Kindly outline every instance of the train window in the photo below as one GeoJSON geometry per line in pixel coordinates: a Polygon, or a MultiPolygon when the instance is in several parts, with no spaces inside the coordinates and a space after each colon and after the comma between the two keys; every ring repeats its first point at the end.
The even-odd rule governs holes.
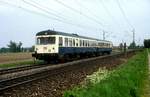
{"type": "Polygon", "coordinates": [[[98,46],[100,46],[101,45],[99,41],[98,46]]]}
{"type": "Polygon", "coordinates": [[[68,44],[68,38],[65,38],[65,45],[67,48],[68,44]]]}
{"type": "Polygon", "coordinates": [[[108,44],[108,49],[110,46],[110,44],[108,44]]]}
{"type": "Polygon", "coordinates": [[[100,46],[103,46],[103,43],[100,43],[100,46]]]}
{"type": "Polygon", "coordinates": [[[80,40],[80,48],[82,45],[82,40],[80,40]]]}
{"type": "Polygon", "coordinates": [[[63,44],[63,38],[61,37],[59,37],[59,46],[62,46],[63,44]]]}
{"type": "Polygon", "coordinates": [[[75,46],[75,39],[73,39],[73,46],[75,46]]]}
{"type": "Polygon", "coordinates": [[[92,41],[90,41],[90,45],[92,48],[92,41]]]}
{"type": "Polygon", "coordinates": [[[92,46],[94,47],[95,46],[95,42],[92,42],[92,46]]]}
{"type": "Polygon", "coordinates": [[[106,45],[108,44],[104,43],[104,47],[108,46],[106,45]]]}
{"type": "Polygon", "coordinates": [[[72,47],[72,40],[73,39],[69,38],[69,46],[72,47]]]}
{"type": "Polygon", "coordinates": [[[84,40],[84,47],[86,47],[86,40],[84,40]]]}
{"type": "Polygon", "coordinates": [[[40,37],[38,38],[37,39],[38,44],[37,42],[37,44],[44,45],[51,44],[55,44],[55,37],[40,37]]]}
{"type": "Polygon", "coordinates": [[[85,48],[87,45],[87,41],[85,39],[85,48]]]}
{"type": "Polygon", "coordinates": [[[87,45],[87,41],[85,39],[85,48],[87,45]]]}
{"type": "Polygon", "coordinates": [[[40,38],[37,38],[37,45],[41,44],[40,43],[40,38]]]}
{"type": "Polygon", "coordinates": [[[104,45],[104,43],[102,43],[102,48],[104,45]]]}
{"type": "Polygon", "coordinates": [[[91,45],[91,41],[89,41],[89,48],[91,45]]]}
{"type": "Polygon", "coordinates": [[[84,40],[82,40],[82,47],[84,47],[84,40]]]}
{"type": "Polygon", "coordinates": [[[78,39],[76,39],[76,45],[78,48],[78,39]]]}
{"type": "Polygon", "coordinates": [[[89,47],[89,41],[87,41],[87,47],[89,47]]]}

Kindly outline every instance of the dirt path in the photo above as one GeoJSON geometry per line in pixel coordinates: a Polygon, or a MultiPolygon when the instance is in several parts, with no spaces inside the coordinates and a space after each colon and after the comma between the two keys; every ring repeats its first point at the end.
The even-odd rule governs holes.
{"type": "Polygon", "coordinates": [[[148,73],[149,71],[148,76],[148,78],[145,82],[146,86],[145,84],[144,94],[140,97],[150,97],[150,53],[148,51],[148,62],[149,66],[148,71],[149,69],[148,73]]]}

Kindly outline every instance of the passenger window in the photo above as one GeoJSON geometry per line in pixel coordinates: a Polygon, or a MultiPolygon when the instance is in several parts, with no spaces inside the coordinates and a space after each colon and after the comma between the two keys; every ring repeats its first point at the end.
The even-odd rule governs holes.
{"type": "Polygon", "coordinates": [[[80,43],[80,48],[82,46],[82,42],[81,39],[79,45],[80,43]]]}
{"type": "Polygon", "coordinates": [[[86,47],[86,41],[84,39],[84,47],[86,47]]]}
{"type": "Polygon", "coordinates": [[[84,48],[84,40],[82,40],[82,45],[84,48]]]}
{"type": "Polygon", "coordinates": [[[75,46],[75,39],[73,39],[73,46],[75,46]]]}
{"type": "Polygon", "coordinates": [[[76,39],[76,45],[78,48],[78,39],[76,39]]]}
{"type": "Polygon", "coordinates": [[[90,40],[89,45],[91,48],[91,42],[90,40]]]}
{"type": "Polygon", "coordinates": [[[59,46],[63,46],[63,38],[61,37],[59,37],[59,46]]]}
{"type": "Polygon", "coordinates": [[[67,48],[68,44],[68,38],[65,38],[65,45],[67,48]]]}
{"type": "Polygon", "coordinates": [[[89,46],[89,40],[88,42],[88,48],[89,46]]]}
{"type": "Polygon", "coordinates": [[[69,46],[72,47],[72,39],[70,37],[69,42],[69,46]]]}
{"type": "Polygon", "coordinates": [[[88,45],[88,41],[86,41],[86,48],[88,45]]]}

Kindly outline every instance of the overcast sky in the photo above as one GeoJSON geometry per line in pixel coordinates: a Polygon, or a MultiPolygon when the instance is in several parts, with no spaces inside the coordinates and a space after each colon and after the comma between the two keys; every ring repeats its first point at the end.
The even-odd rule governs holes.
{"type": "Polygon", "coordinates": [[[0,47],[6,47],[10,40],[17,42],[21,41],[24,47],[29,47],[35,44],[35,34],[40,31],[51,29],[68,33],[76,33],[80,35],[101,39],[103,38],[103,31],[107,32],[106,33],[106,40],[110,40],[116,45],[122,42],[127,42],[127,44],[131,43],[133,39],[132,37],[133,35],[132,30],[135,29],[135,37],[136,43],[141,45],[143,43],[143,39],[150,38],[150,0],[0,0],[0,47]]]}

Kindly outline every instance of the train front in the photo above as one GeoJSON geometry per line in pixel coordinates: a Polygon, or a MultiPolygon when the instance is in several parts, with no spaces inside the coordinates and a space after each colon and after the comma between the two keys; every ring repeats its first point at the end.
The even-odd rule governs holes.
{"type": "Polygon", "coordinates": [[[37,59],[46,61],[50,61],[56,59],[58,56],[58,47],[57,43],[56,39],[57,41],[57,36],[55,35],[49,34],[51,33],[43,32],[44,33],[40,32],[42,33],[36,35],[36,39],[35,52],[31,55],[37,59]]]}

